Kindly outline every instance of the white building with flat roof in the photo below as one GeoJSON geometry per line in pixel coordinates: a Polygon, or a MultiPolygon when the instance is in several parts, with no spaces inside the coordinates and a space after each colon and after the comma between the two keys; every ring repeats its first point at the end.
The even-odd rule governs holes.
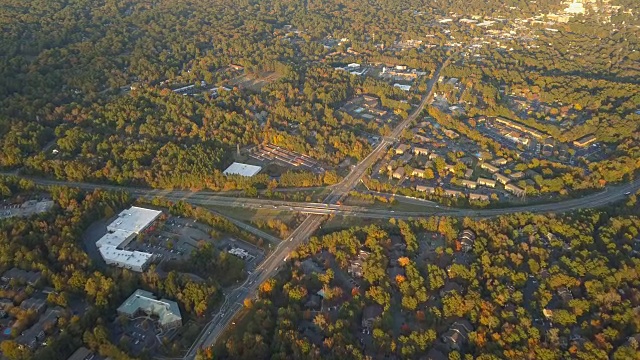
{"type": "Polygon", "coordinates": [[[111,246],[104,246],[99,248],[100,254],[108,265],[113,265],[131,270],[137,272],[143,272],[150,261],[153,257],[153,254],[144,252],[124,250],[111,246]]]}
{"type": "Polygon", "coordinates": [[[138,272],[142,272],[153,256],[153,254],[144,252],[125,250],[124,247],[140,233],[150,226],[162,213],[161,211],[137,207],[134,206],[121,212],[113,222],[107,226],[107,233],[100,238],[96,243],[100,253],[107,264],[129,269],[138,272]]]}
{"type": "Polygon", "coordinates": [[[150,209],[133,206],[130,209],[124,210],[119,214],[117,219],[112,222],[107,228],[110,231],[114,231],[119,230],[139,233],[145,229],[154,221],[159,217],[162,212],[157,210],[150,209]]]}
{"type": "Polygon", "coordinates": [[[235,162],[229,166],[223,173],[225,175],[239,175],[249,177],[253,176],[259,173],[262,169],[262,167],[253,165],[246,164],[242,163],[235,162]]]}

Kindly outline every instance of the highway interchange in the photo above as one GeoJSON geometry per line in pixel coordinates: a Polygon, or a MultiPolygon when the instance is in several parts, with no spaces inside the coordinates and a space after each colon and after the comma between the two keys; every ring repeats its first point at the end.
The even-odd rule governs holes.
{"type": "MultiPolygon", "coordinates": [[[[313,234],[332,211],[340,211],[341,203],[352,189],[354,189],[367,170],[385,154],[388,148],[398,137],[421,113],[433,95],[435,83],[439,77],[440,71],[450,63],[450,57],[438,67],[428,84],[428,90],[418,107],[394,129],[389,137],[385,137],[374,149],[371,153],[351,169],[350,173],[338,184],[331,189],[331,193],[327,196],[322,204],[306,204],[305,212],[309,214],[305,220],[300,224],[286,240],[280,243],[267,259],[250,275],[245,283],[228,294],[227,298],[220,311],[208,325],[204,328],[203,332],[186,355],[185,359],[194,359],[198,348],[212,346],[220,335],[233,319],[231,314],[235,314],[242,308],[244,298],[255,294],[260,284],[276,273],[280,265],[287,259],[289,252],[295,248],[313,234]]],[[[240,200],[245,207],[254,206],[254,202],[240,200]]],[[[290,202],[286,202],[292,210],[295,205],[290,202]]],[[[284,205],[274,203],[269,206],[276,207],[284,205]]],[[[189,196],[188,201],[192,202],[193,198],[189,196]]],[[[259,208],[266,204],[258,204],[259,208]]]]}
{"type": "MultiPolygon", "coordinates": [[[[195,359],[198,349],[212,346],[228,326],[233,323],[235,316],[244,306],[244,299],[256,296],[259,285],[274,275],[287,258],[289,253],[313,234],[330,215],[380,219],[399,218],[416,218],[435,215],[465,217],[489,217],[520,212],[542,213],[547,212],[562,212],[599,207],[621,200],[640,189],[640,182],[636,181],[616,186],[609,187],[600,192],[579,198],[565,200],[560,202],[495,209],[459,209],[440,206],[432,202],[409,198],[402,199],[421,209],[418,211],[396,211],[390,208],[375,208],[356,206],[347,206],[341,204],[366,173],[386,152],[389,146],[393,144],[407,127],[419,116],[433,95],[434,86],[442,69],[450,63],[450,57],[435,72],[428,84],[428,91],[417,108],[393,130],[391,134],[383,139],[366,158],[353,167],[349,174],[338,184],[332,187],[329,195],[320,203],[221,196],[220,193],[203,191],[198,192],[179,190],[158,190],[142,188],[60,181],[36,178],[28,178],[41,186],[72,186],[87,190],[102,189],[128,192],[132,195],[146,198],[161,197],[174,201],[183,201],[198,205],[255,209],[270,209],[303,213],[307,215],[306,219],[296,228],[288,238],[280,242],[265,260],[251,273],[243,284],[225,293],[225,301],[218,312],[204,328],[183,359],[195,359]]],[[[263,234],[270,241],[279,240],[267,234],[263,234]]],[[[237,225],[247,230],[242,223],[235,221],[237,225]]]]}

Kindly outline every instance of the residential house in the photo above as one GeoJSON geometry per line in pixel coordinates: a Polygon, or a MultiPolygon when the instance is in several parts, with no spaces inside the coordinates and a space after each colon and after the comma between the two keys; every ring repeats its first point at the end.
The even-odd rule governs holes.
{"type": "Polygon", "coordinates": [[[496,166],[502,166],[507,164],[509,162],[504,157],[500,157],[495,159],[490,163],[496,166]]]}
{"type": "Polygon", "coordinates": [[[448,172],[450,173],[454,173],[456,172],[455,165],[445,164],[445,165],[444,169],[448,172]]]}
{"type": "Polygon", "coordinates": [[[460,182],[461,186],[471,189],[475,189],[477,187],[477,183],[475,181],[467,180],[461,180],[460,182]]]}
{"type": "Polygon", "coordinates": [[[95,358],[95,354],[93,353],[88,349],[84,347],[81,347],[75,351],[67,360],[91,360],[95,358]]]}
{"type": "Polygon", "coordinates": [[[454,190],[445,189],[444,191],[444,195],[448,197],[460,197],[464,195],[462,192],[454,190]]]}
{"type": "Polygon", "coordinates": [[[439,154],[435,153],[430,153],[428,157],[429,160],[435,160],[437,158],[441,158],[441,156],[439,154]]]}
{"type": "Polygon", "coordinates": [[[570,290],[566,287],[562,287],[557,290],[559,296],[563,301],[563,302],[567,303],[572,300],[573,300],[573,295],[570,290]]]}
{"type": "Polygon", "coordinates": [[[450,293],[457,293],[461,295],[463,295],[464,288],[460,285],[454,281],[446,280],[444,286],[440,289],[439,293],[440,297],[443,297],[450,293]]]}
{"type": "Polygon", "coordinates": [[[27,271],[20,269],[14,267],[7,271],[2,275],[1,280],[5,282],[9,282],[13,280],[30,285],[34,285],[40,280],[42,276],[40,272],[27,271]]]}
{"type": "Polygon", "coordinates": [[[494,173],[492,178],[505,185],[510,181],[509,177],[506,176],[499,173],[494,173]]]}
{"type": "Polygon", "coordinates": [[[509,176],[514,180],[519,180],[523,178],[524,178],[525,175],[524,172],[520,171],[512,173],[509,176]]]}
{"type": "Polygon", "coordinates": [[[469,200],[488,201],[490,200],[490,197],[487,195],[474,193],[470,193],[469,196],[469,200]]]}
{"type": "Polygon", "coordinates": [[[410,145],[406,144],[401,144],[395,148],[395,154],[400,155],[404,154],[406,152],[411,149],[410,145]]]}
{"type": "Polygon", "coordinates": [[[430,187],[421,185],[417,185],[416,187],[416,191],[425,192],[429,194],[433,194],[435,193],[435,189],[434,187],[430,187]]]}
{"type": "Polygon", "coordinates": [[[20,308],[26,311],[32,311],[37,313],[41,313],[45,310],[46,306],[46,301],[45,299],[35,298],[27,298],[29,299],[25,299],[20,305],[20,308]]]}
{"type": "Polygon", "coordinates": [[[493,174],[494,173],[498,172],[499,170],[497,167],[492,165],[484,162],[480,164],[481,169],[487,170],[489,172],[493,174]]]}
{"type": "Polygon", "coordinates": [[[46,332],[51,330],[56,325],[59,318],[63,315],[64,311],[61,307],[55,307],[57,308],[50,309],[43,315],[39,318],[38,322],[23,332],[20,336],[16,338],[16,342],[22,347],[26,347],[33,350],[39,346],[44,340],[46,336],[46,332]]]}
{"type": "Polygon", "coordinates": [[[473,166],[474,161],[472,157],[468,156],[464,157],[461,158],[457,160],[459,161],[459,162],[464,164],[469,167],[473,166]]]}
{"type": "Polygon", "coordinates": [[[472,177],[473,173],[473,169],[467,169],[465,172],[465,176],[464,174],[465,179],[470,179],[472,177]]]}
{"type": "Polygon", "coordinates": [[[442,340],[449,348],[451,350],[460,350],[464,347],[468,340],[468,334],[474,329],[469,321],[463,319],[455,322],[445,334],[443,335],[442,340]]]}
{"type": "Polygon", "coordinates": [[[423,178],[425,177],[425,169],[413,169],[411,175],[416,177],[423,178]]]}
{"type": "Polygon", "coordinates": [[[495,188],[496,184],[496,182],[497,181],[489,179],[480,177],[477,180],[477,184],[483,186],[494,188],[495,188]]]}
{"type": "Polygon", "coordinates": [[[366,307],[363,311],[362,322],[362,328],[370,330],[373,326],[374,321],[382,314],[383,308],[379,305],[371,305],[366,307]]]}
{"type": "Polygon", "coordinates": [[[459,137],[459,134],[456,132],[452,130],[448,129],[444,129],[443,132],[446,136],[452,139],[455,139],[459,137]]]}
{"type": "Polygon", "coordinates": [[[309,300],[306,302],[304,306],[309,309],[319,309],[321,306],[322,302],[322,298],[318,295],[314,295],[316,294],[310,296],[309,300]]]}
{"type": "Polygon", "coordinates": [[[476,235],[473,231],[466,229],[459,234],[458,240],[460,243],[462,251],[468,252],[468,251],[472,250],[474,243],[475,243],[476,235]]]}
{"type": "Polygon", "coordinates": [[[362,95],[362,100],[361,105],[368,108],[376,108],[379,104],[379,100],[377,97],[369,95],[362,95]]]}
{"type": "Polygon", "coordinates": [[[431,348],[431,350],[427,353],[425,360],[447,360],[450,358],[440,351],[435,348],[431,348]]]}
{"type": "Polygon", "coordinates": [[[526,195],[525,190],[513,184],[508,184],[506,185],[505,186],[505,190],[513,194],[518,197],[522,197],[526,195]]]}
{"type": "Polygon", "coordinates": [[[366,251],[362,250],[360,250],[358,254],[356,259],[350,262],[350,263],[347,270],[350,275],[357,277],[362,277],[362,266],[368,257],[370,253],[366,251]]]}
{"type": "Polygon", "coordinates": [[[586,147],[594,143],[597,139],[595,135],[591,134],[590,134],[574,141],[573,145],[577,147],[582,148],[586,147]]]}
{"type": "Polygon", "coordinates": [[[413,153],[416,155],[422,155],[427,156],[429,155],[429,151],[427,149],[419,147],[414,147],[413,149],[413,153]]]}
{"type": "Polygon", "coordinates": [[[392,173],[392,177],[395,179],[404,179],[405,175],[405,171],[404,167],[399,167],[392,173]]]}

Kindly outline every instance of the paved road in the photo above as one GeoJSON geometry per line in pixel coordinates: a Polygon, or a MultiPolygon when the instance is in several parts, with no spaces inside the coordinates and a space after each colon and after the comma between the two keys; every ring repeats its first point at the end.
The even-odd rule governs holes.
{"type": "Polygon", "coordinates": [[[289,238],[281,242],[267,258],[247,279],[241,286],[225,294],[226,299],[220,310],[202,332],[185,357],[190,360],[194,359],[198,348],[208,347],[215,343],[218,337],[232,322],[235,314],[242,308],[244,299],[255,295],[259,285],[273,275],[285,261],[290,251],[310,237],[330,214],[385,219],[392,218],[414,218],[435,215],[486,217],[518,212],[560,212],[602,206],[623,199],[629,193],[640,190],[640,181],[608,188],[602,192],[579,198],[552,204],[546,204],[497,209],[475,210],[449,208],[425,202],[422,211],[411,212],[340,205],[340,203],[357,184],[368,169],[380,159],[409,124],[417,118],[433,95],[433,89],[442,68],[447,65],[451,59],[447,59],[437,70],[428,84],[428,92],[423,98],[420,104],[409,117],[401,122],[368,156],[355,166],[352,170],[339,184],[335,185],[323,203],[298,202],[258,199],[245,199],[221,196],[214,192],[196,192],[177,190],[154,190],[140,188],[70,182],[30,178],[39,184],[72,186],[89,190],[97,188],[126,191],[135,196],[164,197],[174,201],[183,200],[194,204],[258,209],[263,208],[273,208],[310,214],[292,234],[289,238]]]}
{"type": "MultiPolygon", "coordinates": [[[[288,239],[281,243],[274,251],[249,278],[241,288],[236,290],[238,294],[246,288],[249,294],[254,294],[259,284],[271,277],[286,260],[290,251],[310,237],[318,228],[326,218],[326,214],[340,210],[340,204],[357,184],[369,168],[379,160],[386,153],[388,146],[394,143],[398,137],[421,113],[433,95],[436,82],[442,69],[450,63],[450,57],[438,67],[428,85],[428,90],[418,107],[392,131],[391,135],[384,138],[376,148],[364,159],[354,166],[348,175],[338,184],[333,187],[331,192],[322,204],[305,204],[305,211],[314,211],[313,215],[309,215],[291,235],[288,239]]],[[[205,335],[199,338],[185,358],[193,360],[197,348],[212,346],[231,321],[232,317],[226,318],[222,317],[204,330],[205,335]]],[[[242,305],[232,300],[237,296],[235,292],[228,297],[232,299],[230,304],[225,304],[223,311],[227,313],[239,311],[242,305]]],[[[292,209],[299,205],[291,202],[279,203],[274,202],[271,206],[277,208],[281,206],[288,206],[292,209]]],[[[243,199],[241,206],[253,206],[254,202],[243,199]]],[[[193,197],[189,197],[189,202],[194,201],[193,197]]],[[[268,204],[257,204],[262,207],[268,204]]]]}
{"type": "MultiPolygon", "coordinates": [[[[360,206],[350,206],[346,205],[290,202],[277,200],[245,199],[199,196],[192,196],[188,198],[178,197],[168,194],[167,198],[174,201],[183,200],[193,204],[211,206],[243,207],[249,209],[262,209],[267,208],[284,210],[317,215],[336,215],[353,217],[386,219],[391,218],[416,218],[434,215],[443,215],[461,217],[491,217],[510,213],[525,212],[537,213],[573,211],[573,210],[594,208],[613,203],[628,197],[627,193],[634,193],[640,189],[640,180],[621,185],[608,187],[602,191],[578,198],[565,200],[558,202],[533,205],[526,205],[495,209],[461,209],[442,206],[432,202],[415,199],[405,199],[416,207],[420,206],[423,210],[417,211],[396,211],[391,208],[380,208],[360,206]]],[[[404,202],[405,198],[396,198],[404,202]]]]}
{"type": "Polygon", "coordinates": [[[219,216],[223,217],[238,227],[263,239],[268,241],[273,244],[279,244],[282,240],[279,238],[263,231],[244,222],[238,220],[216,211],[210,210],[213,213],[219,216]]]}

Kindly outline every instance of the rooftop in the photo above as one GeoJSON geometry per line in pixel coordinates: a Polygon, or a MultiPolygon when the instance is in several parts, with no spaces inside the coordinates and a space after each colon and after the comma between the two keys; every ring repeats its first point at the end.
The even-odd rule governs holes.
{"type": "Polygon", "coordinates": [[[249,177],[253,176],[259,173],[263,169],[259,166],[252,165],[241,163],[235,162],[229,166],[223,173],[225,175],[239,175],[249,177]]]}
{"type": "Polygon", "coordinates": [[[141,267],[149,261],[153,256],[153,254],[144,252],[136,251],[122,250],[117,248],[113,246],[102,246],[99,250],[103,258],[107,260],[121,264],[123,266],[128,267],[133,269],[141,267]]]}
{"type": "Polygon", "coordinates": [[[88,349],[84,347],[81,347],[75,351],[67,360],[85,360],[92,359],[93,357],[93,353],[88,349]]]}
{"type": "Polygon", "coordinates": [[[112,222],[107,228],[111,231],[119,230],[137,233],[143,230],[161,214],[161,211],[133,206],[130,208],[123,211],[119,214],[117,219],[112,222]]]}
{"type": "Polygon", "coordinates": [[[123,211],[118,215],[117,219],[107,226],[108,232],[96,242],[102,257],[109,263],[113,263],[133,269],[141,268],[146,262],[150,260],[153,254],[144,252],[124,250],[119,248],[121,246],[145,229],[163,213],[157,210],[142,208],[134,206],[123,211]]]}
{"type": "Polygon", "coordinates": [[[118,312],[129,316],[133,316],[139,311],[143,311],[155,315],[159,318],[159,322],[161,326],[169,326],[176,322],[182,321],[180,310],[176,302],[164,299],[159,300],[150,292],[144,290],[138,289],[118,308],[118,312]]]}

